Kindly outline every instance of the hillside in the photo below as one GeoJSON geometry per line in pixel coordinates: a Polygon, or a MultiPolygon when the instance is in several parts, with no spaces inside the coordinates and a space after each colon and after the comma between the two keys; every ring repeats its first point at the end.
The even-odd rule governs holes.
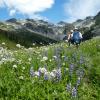
{"type": "Polygon", "coordinates": [[[100,98],[100,80],[99,82],[100,76],[100,72],[99,68],[100,64],[100,38],[98,37],[92,39],[88,41],[83,42],[77,50],[73,45],[69,47],[68,48],[67,43],[62,42],[62,43],[55,44],[51,44],[48,46],[37,47],[31,48],[21,48],[18,44],[16,50],[10,50],[4,49],[8,45],[6,43],[4,48],[1,47],[0,48],[0,99],[3,100],[20,100],[18,99],[25,100],[99,100],[100,98]]]}
{"type": "Polygon", "coordinates": [[[84,19],[79,19],[76,21],[72,23],[68,23],[63,21],[61,21],[56,24],[51,23],[43,20],[29,19],[14,19],[16,18],[9,19],[5,21],[0,22],[0,34],[7,38],[11,41],[13,41],[17,44],[20,44],[25,46],[26,47],[32,46],[33,43],[39,44],[38,45],[42,43],[43,44],[56,43],[61,41],[67,39],[66,36],[69,31],[73,29],[75,28],[73,27],[78,27],[81,32],[82,32],[83,36],[83,40],[87,40],[97,36],[100,36],[100,27],[99,23],[100,17],[100,13],[99,13],[95,16],[89,16],[84,19]]]}
{"type": "Polygon", "coordinates": [[[55,43],[63,40],[63,39],[68,31],[73,28],[73,25],[68,23],[62,22],[60,22],[56,24],[52,24],[52,23],[41,20],[29,19],[22,19],[24,20],[18,19],[13,18],[2,22],[0,22],[0,34],[5,35],[8,39],[12,40],[16,43],[18,43],[27,47],[31,46],[34,43],[39,44],[43,43],[44,44],[55,43]]]}
{"type": "Polygon", "coordinates": [[[8,40],[10,39],[5,36],[1,34],[0,35],[0,48],[2,46],[7,48],[8,49],[12,49],[16,48],[16,43],[14,41],[8,40]],[[6,47],[5,45],[6,43],[6,47]]]}
{"type": "Polygon", "coordinates": [[[80,28],[84,28],[82,27],[86,28],[85,27],[89,28],[93,25],[95,24],[95,20],[93,16],[90,16],[86,17],[86,18],[82,20],[83,19],[79,19],[73,23],[74,26],[80,28]]]}
{"type": "Polygon", "coordinates": [[[41,42],[45,44],[54,43],[52,42],[57,42],[57,40],[55,39],[53,39],[54,35],[53,36],[52,35],[47,36],[49,35],[43,34],[41,33],[43,32],[40,33],[32,30],[26,27],[20,25],[23,23],[18,24],[20,23],[17,22],[15,23],[10,20],[12,22],[7,22],[9,21],[1,23],[0,24],[0,34],[5,37],[12,41],[14,41],[16,43],[20,43],[22,45],[26,46],[30,46],[35,42],[38,44],[42,43],[41,42]],[[49,36],[52,36],[52,39],[51,37],[49,36]]]}

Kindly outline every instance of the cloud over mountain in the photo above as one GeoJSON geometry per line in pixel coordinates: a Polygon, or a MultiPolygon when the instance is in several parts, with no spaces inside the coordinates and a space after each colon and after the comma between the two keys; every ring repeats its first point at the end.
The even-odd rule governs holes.
{"type": "Polygon", "coordinates": [[[100,12],[100,0],[69,0],[69,3],[67,0],[64,6],[65,12],[68,17],[67,21],[70,21],[68,22],[72,21],[71,22],[74,21],[77,19],[81,19],[82,17],[82,19],[86,17],[87,16],[91,16],[95,15],[99,10],[100,12]]]}
{"type": "Polygon", "coordinates": [[[29,17],[36,16],[38,15],[39,17],[38,13],[41,12],[45,11],[47,9],[52,7],[54,3],[54,0],[0,0],[0,7],[3,7],[8,8],[10,16],[11,15],[12,15],[16,13],[20,13],[24,15],[28,15],[29,17]]]}

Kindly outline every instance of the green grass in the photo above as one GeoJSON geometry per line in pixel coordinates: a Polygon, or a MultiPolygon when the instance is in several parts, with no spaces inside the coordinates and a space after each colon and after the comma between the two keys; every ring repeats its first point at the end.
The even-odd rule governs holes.
{"type": "MultiPolygon", "coordinates": [[[[8,59],[9,57],[4,55],[7,55],[8,55],[16,59],[12,61],[4,61],[0,66],[0,100],[100,100],[100,50],[100,39],[95,38],[88,41],[82,43],[78,49],[77,49],[73,46],[68,47],[66,43],[60,43],[47,46],[38,47],[26,49],[25,48],[13,50],[3,50],[3,53],[0,53],[0,54],[5,56],[1,57],[0,58],[2,62],[2,58],[6,57],[8,59]],[[44,76],[42,75],[39,77],[34,77],[30,75],[30,68],[34,68],[32,69],[37,72],[40,67],[45,67],[48,71],[52,71],[55,68],[60,68],[61,70],[61,79],[55,79],[57,78],[46,80],[44,80],[44,76]],[[71,83],[72,88],[76,86],[77,79],[78,77],[76,73],[78,70],[82,70],[83,72],[80,84],[77,88],[77,95],[76,97],[72,97],[72,93],[71,92],[66,90],[66,88],[67,84],[71,83]],[[71,78],[69,72],[71,63],[72,65],[73,63],[74,67],[73,72],[71,78]],[[40,61],[43,60],[43,57],[47,57],[48,59],[44,61],[40,61]],[[55,60],[53,56],[57,56],[58,58],[56,59],[55,60]],[[17,65],[17,68],[14,68],[13,65],[17,65]]],[[[6,47],[8,44],[6,42],[6,47]]],[[[13,45],[14,44],[10,44],[8,45],[13,45]]]]}
{"type": "Polygon", "coordinates": [[[7,38],[7,37],[1,34],[0,35],[0,45],[9,49],[10,49],[16,48],[16,43],[15,43],[7,38]],[[4,44],[5,42],[6,46],[2,45],[3,42],[4,44]]]}

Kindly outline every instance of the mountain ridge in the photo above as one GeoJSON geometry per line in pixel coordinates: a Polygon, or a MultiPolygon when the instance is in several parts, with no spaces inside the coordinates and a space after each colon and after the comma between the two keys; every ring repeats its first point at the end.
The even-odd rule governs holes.
{"type": "Polygon", "coordinates": [[[28,19],[20,19],[12,18],[5,21],[1,21],[0,24],[0,35],[2,31],[4,31],[8,32],[7,36],[11,35],[11,37],[16,36],[14,37],[18,37],[18,39],[23,39],[21,40],[26,41],[27,39],[27,43],[29,40],[32,45],[32,42],[37,42],[35,43],[43,42],[44,44],[47,43],[52,42],[50,43],[55,42],[57,42],[62,41],[65,37],[67,33],[68,32],[76,27],[82,30],[83,30],[83,34],[86,39],[88,38],[86,38],[88,35],[89,39],[91,37],[100,35],[99,32],[100,32],[99,28],[100,12],[95,16],[89,16],[84,19],[79,19],[72,23],[66,23],[68,22],[61,21],[56,24],[51,23],[43,20],[28,19]],[[29,38],[30,36],[31,38],[31,39],[29,38]],[[32,39],[33,37],[33,41],[32,39]],[[84,31],[85,30],[87,31],[84,31]],[[88,33],[89,32],[91,33],[88,33]],[[91,35],[92,34],[94,35],[91,35]],[[39,38],[40,37],[42,38],[39,38]]]}

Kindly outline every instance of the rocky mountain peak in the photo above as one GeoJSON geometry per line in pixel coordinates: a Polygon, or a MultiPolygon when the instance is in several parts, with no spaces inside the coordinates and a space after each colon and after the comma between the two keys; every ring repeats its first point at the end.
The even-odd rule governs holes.
{"type": "Polygon", "coordinates": [[[17,21],[17,19],[16,18],[12,18],[5,21],[7,22],[16,23],[17,21]]]}

